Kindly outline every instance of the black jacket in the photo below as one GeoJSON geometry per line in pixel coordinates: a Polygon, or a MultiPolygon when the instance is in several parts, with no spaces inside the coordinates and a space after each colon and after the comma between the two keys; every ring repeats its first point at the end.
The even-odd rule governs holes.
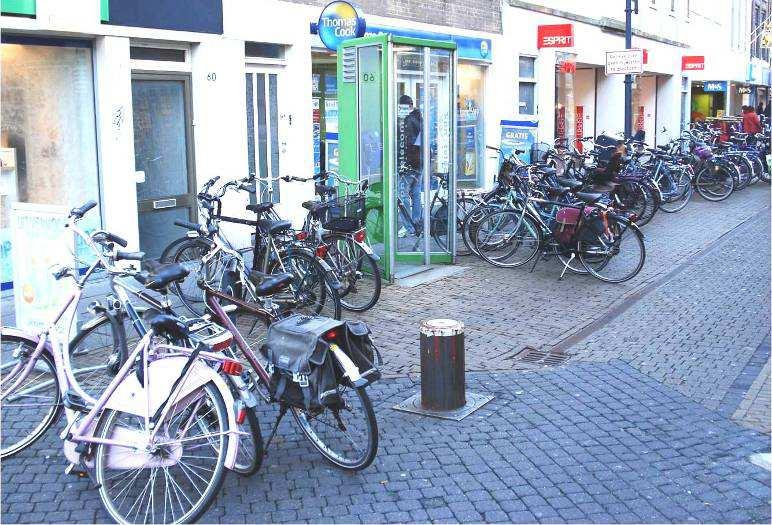
{"type": "Polygon", "coordinates": [[[404,118],[403,126],[401,126],[398,146],[400,150],[400,167],[404,166],[411,169],[420,170],[422,165],[422,161],[421,146],[415,144],[420,134],[423,141],[422,128],[422,118],[419,110],[416,108],[404,118]]]}

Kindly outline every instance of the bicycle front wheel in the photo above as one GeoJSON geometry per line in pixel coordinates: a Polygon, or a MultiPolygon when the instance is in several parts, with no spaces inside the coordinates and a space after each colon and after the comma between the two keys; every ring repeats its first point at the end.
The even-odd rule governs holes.
{"type": "Polygon", "coordinates": [[[732,174],[725,168],[720,166],[712,168],[706,168],[699,172],[695,179],[695,186],[700,196],[709,201],[716,202],[724,200],[730,196],[734,190],[735,184],[732,174]]]}
{"type": "Polygon", "coordinates": [[[2,402],[0,408],[2,427],[0,434],[0,458],[7,458],[25,449],[39,439],[52,425],[57,419],[61,411],[61,397],[53,359],[46,353],[41,354],[26,377],[16,387],[11,390],[29,357],[19,359],[13,356],[14,352],[21,352],[30,355],[35,349],[35,345],[30,341],[12,336],[3,336],[0,357],[2,402]]]}
{"type": "Polygon", "coordinates": [[[541,242],[541,229],[529,215],[517,210],[502,210],[488,215],[480,221],[476,233],[476,251],[486,262],[499,267],[515,267],[523,265],[530,261],[537,255],[541,242]]]}
{"type": "Polygon", "coordinates": [[[380,271],[375,260],[351,239],[344,235],[333,234],[328,238],[331,242],[327,257],[327,261],[334,270],[342,286],[339,291],[340,300],[342,307],[348,310],[362,312],[370,309],[376,304],[380,296],[382,285],[380,271]]]}
{"type": "Polygon", "coordinates": [[[642,233],[636,228],[632,227],[629,223],[608,217],[608,230],[604,229],[594,222],[585,222],[578,233],[577,252],[580,259],[590,274],[602,281],[613,283],[619,283],[624,282],[636,276],[642,268],[645,260],[645,248],[642,233]]]}
{"type": "Polygon", "coordinates": [[[371,402],[364,388],[340,387],[340,401],[337,407],[308,411],[296,408],[291,409],[293,416],[304,434],[315,448],[331,463],[341,469],[349,471],[359,471],[370,465],[376,456],[378,445],[378,433],[377,424],[371,402]]]}
{"type": "MultiPolygon", "coordinates": [[[[189,523],[201,516],[213,502],[225,476],[225,458],[230,437],[227,413],[221,393],[209,382],[204,387],[181,400],[172,406],[165,420],[160,422],[157,443],[145,450],[135,449],[117,445],[100,443],[96,448],[95,461],[96,479],[103,505],[112,518],[121,523],[189,523]]],[[[102,439],[141,442],[147,440],[143,417],[107,409],[101,417],[95,434],[102,439]]]]}
{"type": "MultiPolygon", "coordinates": [[[[693,193],[693,187],[689,175],[683,170],[671,174],[667,182],[667,189],[663,193],[665,197],[660,207],[665,213],[675,213],[682,210],[688,203],[693,193]]],[[[666,185],[663,181],[664,177],[660,182],[660,187],[666,185]]]]}

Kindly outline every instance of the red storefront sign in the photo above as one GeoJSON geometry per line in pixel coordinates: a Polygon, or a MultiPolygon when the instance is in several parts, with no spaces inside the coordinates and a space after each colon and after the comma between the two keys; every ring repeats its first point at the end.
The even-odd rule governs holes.
{"type": "Polygon", "coordinates": [[[682,56],[682,71],[705,70],[705,56],[682,56]]]}
{"type": "Polygon", "coordinates": [[[638,111],[638,113],[636,121],[636,131],[639,131],[644,130],[645,125],[644,124],[644,115],[645,107],[643,106],[639,106],[638,111]]]}
{"type": "Polygon", "coordinates": [[[539,25],[537,29],[537,48],[573,47],[574,43],[573,28],[573,24],[559,24],[555,25],[539,25]]]}
{"type": "Polygon", "coordinates": [[[583,125],[584,116],[583,111],[583,106],[576,106],[575,111],[575,136],[576,138],[575,145],[578,151],[581,152],[583,151],[583,143],[579,140],[584,136],[583,125]]]}
{"type": "Polygon", "coordinates": [[[647,64],[648,62],[648,52],[646,49],[642,49],[643,53],[643,64],[647,64]]]}

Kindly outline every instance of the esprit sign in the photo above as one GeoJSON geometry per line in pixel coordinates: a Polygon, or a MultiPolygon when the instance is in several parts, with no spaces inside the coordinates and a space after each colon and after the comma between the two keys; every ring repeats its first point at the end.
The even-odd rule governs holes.
{"type": "Polygon", "coordinates": [[[682,56],[682,71],[705,70],[705,56],[682,56]]]}
{"type": "Polygon", "coordinates": [[[546,48],[573,47],[574,43],[573,24],[558,24],[556,25],[539,25],[537,31],[537,49],[546,48]]]}
{"type": "Polygon", "coordinates": [[[366,23],[357,7],[348,2],[340,0],[336,0],[328,4],[322,11],[318,20],[317,29],[319,37],[323,44],[329,49],[336,51],[341,44],[347,40],[364,36],[366,28],[366,23]]]}

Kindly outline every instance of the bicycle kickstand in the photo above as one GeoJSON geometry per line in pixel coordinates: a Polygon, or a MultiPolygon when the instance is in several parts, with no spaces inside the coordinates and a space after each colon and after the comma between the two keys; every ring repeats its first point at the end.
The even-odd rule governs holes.
{"type": "Polygon", "coordinates": [[[529,273],[533,273],[538,262],[546,255],[546,251],[541,251],[535,258],[534,256],[534,261],[529,271],[529,273]]]}
{"type": "Polygon", "coordinates": [[[263,455],[264,457],[268,455],[268,449],[272,440],[274,437],[278,429],[278,427],[282,419],[288,410],[287,405],[281,403],[279,414],[269,437],[264,446],[264,450],[263,455]]]}
{"type": "Polygon", "coordinates": [[[576,257],[575,252],[571,252],[569,259],[565,262],[564,267],[558,279],[560,281],[562,281],[567,270],[570,264],[574,259],[576,257]]]}

